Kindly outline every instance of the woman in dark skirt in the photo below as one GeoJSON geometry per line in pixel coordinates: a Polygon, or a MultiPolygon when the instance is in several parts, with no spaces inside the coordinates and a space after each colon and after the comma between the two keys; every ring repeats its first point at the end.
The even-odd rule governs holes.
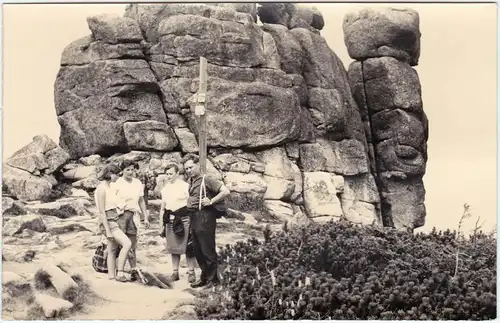
{"type": "Polygon", "coordinates": [[[167,247],[167,252],[171,254],[173,271],[172,278],[173,281],[179,280],[179,267],[181,254],[185,254],[188,268],[188,281],[193,283],[196,279],[194,269],[195,263],[195,259],[190,232],[190,218],[186,206],[187,202],[189,185],[179,177],[179,167],[175,164],[169,164],[166,169],[166,181],[161,191],[160,223],[163,223],[162,234],[166,235],[167,247]]]}

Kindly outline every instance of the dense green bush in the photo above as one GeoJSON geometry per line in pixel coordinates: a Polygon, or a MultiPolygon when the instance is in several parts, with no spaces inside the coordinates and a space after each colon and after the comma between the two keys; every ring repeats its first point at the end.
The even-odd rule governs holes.
{"type": "Polygon", "coordinates": [[[496,317],[496,240],[494,236],[480,233],[460,243],[459,265],[457,275],[455,270],[458,242],[453,231],[410,234],[385,228],[361,227],[345,222],[331,222],[326,224],[312,224],[306,227],[284,230],[261,242],[255,238],[221,248],[219,255],[222,278],[222,287],[207,291],[207,295],[198,304],[196,309],[199,319],[358,319],[443,320],[492,319],[496,317]]]}

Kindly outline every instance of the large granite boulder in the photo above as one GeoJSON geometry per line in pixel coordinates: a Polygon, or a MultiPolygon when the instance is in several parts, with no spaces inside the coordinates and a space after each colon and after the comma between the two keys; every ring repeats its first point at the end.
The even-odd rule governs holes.
{"type": "Polygon", "coordinates": [[[324,27],[324,20],[321,12],[315,7],[311,7],[307,5],[290,3],[267,2],[269,3],[261,3],[257,10],[261,22],[265,24],[276,24],[284,26],[290,29],[299,28],[304,28],[316,33],[324,27]]]}
{"type": "MultiPolygon", "coordinates": [[[[155,185],[147,189],[157,198],[163,185],[165,166],[172,161],[179,163],[184,153],[198,153],[199,123],[194,113],[199,82],[199,56],[207,58],[207,119],[208,171],[224,181],[234,194],[264,201],[262,207],[276,218],[296,220],[304,216],[320,221],[342,217],[357,223],[400,227],[417,213],[422,219],[422,189],[412,195],[401,188],[425,172],[427,121],[422,109],[418,76],[411,66],[418,62],[419,46],[418,16],[413,11],[367,10],[348,15],[343,23],[350,56],[361,61],[352,64],[348,71],[320,33],[324,26],[323,15],[314,7],[288,3],[202,4],[128,4],[124,16],[100,15],[87,18],[91,34],[68,45],[63,52],[55,86],[56,110],[61,127],[60,144],[75,161],[62,171],[62,176],[75,187],[91,191],[98,183],[96,176],[103,163],[130,159],[139,162],[140,172],[153,172],[157,175],[155,185]],[[397,204],[399,200],[414,206],[406,208],[397,204]],[[263,24],[256,24],[257,16],[263,24]]],[[[419,226],[422,220],[414,220],[412,226],[419,226]]]]}
{"type": "Polygon", "coordinates": [[[412,65],[417,65],[420,54],[420,42],[419,17],[418,12],[412,9],[388,8],[374,8],[366,8],[348,13],[344,19],[343,26],[345,41],[350,57],[357,60],[362,60],[368,58],[389,56],[387,57],[393,57],[412,65]]]}
{"type": "Polygon", "coordinates": [[[123,128],[125,122],[151,121],[166,122],[166,117],[159,94],[159,88],[156,79],[149,66],[145,60],[98,60],[86,65],[74,65],[61,67],[57,76],[55,86],[55,97],[56,111],[61,128],[60,145],[74,158],[112,151],[125,151],[129,149],[123,128]]]}

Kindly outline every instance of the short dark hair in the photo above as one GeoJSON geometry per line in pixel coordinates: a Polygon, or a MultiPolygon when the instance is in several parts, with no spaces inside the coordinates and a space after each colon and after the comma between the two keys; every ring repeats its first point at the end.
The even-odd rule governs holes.
{"type": "Polygon", "coordinates": [[[194,163],[196,164],[199,163],[199,159],[198,155],[191,153],[189,153],[185,155],[182,160],[182,164],[184,164],[188,161],[190,160],[194,163]]]}
{"type": "Polygon", "coordinates": [[[135,169],[139,169],[139,165],[134,161],[130,160],[123,160],[121,164],[121,170],[123,170],[131,166],[135,167],[133,168],[135,169]]]}
{"type": "Polygon", "coordinates": [[[98,177],[98,180],[102,181],[103,180],[107,180],[107,181],[111,180],[111,175],[119,175],[121,171],[120,167],[113,163],[112,163],[105,165],[105,166],[100,173],[98,177]]]}
{"type": "Polygon", "coordinates": [[[166,166],[165,171],[165,172],[170,169],[173,168],[174,168],[175,172],[178,173],[179,173],[179,166],[175,163],[170,163],[166,166]]]}

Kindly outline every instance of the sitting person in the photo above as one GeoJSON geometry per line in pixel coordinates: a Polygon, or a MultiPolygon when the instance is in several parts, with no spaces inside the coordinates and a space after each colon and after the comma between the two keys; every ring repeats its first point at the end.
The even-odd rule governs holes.
{"type": "Polygon", "coordinates": [[[108,241],[107,246],[107,261],[108,275],[110,279],[114,279],[120,282],[124,282],[128,281],[124,274],[124,268],[128,253],[132,245],[131,241],[123,231],[119,228],[118,221],[120,215],[117,209],[117,201],[116,192],[112,184],[119,178],[118,174],[122,171],[119,167],[113,164],[109,164],[104,167],[98,179],[102,181],[95,190],[96,205],[99,211],[99,229],[101,233],[105,235],[108,241]],[[121,246],[117,260],[116,257],[118,246],[121,246]]]}
{"type": "Polygon", "coordinates": [[[186,206],[188,195],[188,184],[179,177],[179,167],[175,164],[169,164],[166,169],[166,181],[161,191],[160,224],[163,224],[161,235],[166,236],[167,250],[171,255],[173,271],[171,279],[175,281],[179,280],[179,267],[181,255],[185,253],[188,269],[188,281],[191,283],[196,280],[194,269],[195,261],[194,251],[192,247],[190,230],[190,218],[186,206]]]}

